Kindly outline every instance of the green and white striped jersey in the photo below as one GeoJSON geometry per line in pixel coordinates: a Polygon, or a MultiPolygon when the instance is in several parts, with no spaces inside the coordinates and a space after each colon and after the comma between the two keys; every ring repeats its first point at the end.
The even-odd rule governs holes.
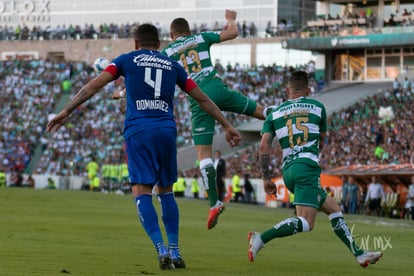
{"type": "Polygon", "coordinates": [[[327,132],[326,110],[323,104],[314,99],[300,97],[300,98],[289,100],[280,105],[276,108],[274,108],[265,121],[262,129],[262,133],[270,133],[278,139],[283,151],[283,161],[282,168],[294,160],[300,159],[301,162],[316,162],[319,166],[319,153],[320,133],[327,132]]]}
{"type": "Polygon", "coordinates": [[[182,65],[190,77],[198,83],[206,79],[212,78],[217,75],[217,73],[211,61],[210,52],[210,48],[212,44],[220,42],[220,32],[203,32],[195,35],[178,37],[175,41],[171,43],[165,48],[161,52],[182,65]]]}

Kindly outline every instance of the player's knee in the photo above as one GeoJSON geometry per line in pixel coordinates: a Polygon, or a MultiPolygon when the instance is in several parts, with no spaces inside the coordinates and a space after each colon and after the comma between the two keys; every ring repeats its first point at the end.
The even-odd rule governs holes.
{"type": "Polygon", "coordinates": [[[340,205],[335,201],[335,199],[329,196],[328,196],[325,201],[321,208],[325,213],[329,215],[329,214],[339,212],[341,211],[340,205]]]}

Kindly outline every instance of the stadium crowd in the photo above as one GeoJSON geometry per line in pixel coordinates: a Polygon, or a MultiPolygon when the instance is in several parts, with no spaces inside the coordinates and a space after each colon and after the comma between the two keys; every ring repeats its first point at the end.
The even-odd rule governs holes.
{"type": "Polygon", "coordinates": [[[380,18],[374,13],[372,9],[368,7],[366,9],[355,11],[347,9],[344,10],[342,15],[331,16],[331,14],[323,15],[318,16],[317,20],[312,21],[308,21],[306,26],[298,31],[297,35],[301,37],[318,36],[332,36],[365,35],[369,33],[381,33],[384,29],[391,28],[395,28],[399,32],[401,28],[414,26],[414,9],[412,13],[406,9],[401,13],[397,10],[387,18],[384,18],[382,24],[379,24],[380,18]]]}
{"type": "MultiPolygon", "coordinates": [[[[30,27],[25,24],[13,26],[11,25],[0,25],[0,40],[59,40],[100,39],[122,39],[131,37],[131,30],[141,24],[138,22],[130,23],[128,22],[123,24],[110,23],[106,23],[95,26],[94,24],[76,25],[64,25],[50,26],[43,27],[39,25],[30,27]]],[[[254,22],[249,23],[245,21],[242,24],[238,23],[239,32],[242,38],[252,37],[256,37],[265,32],[265,30],[258,30],[254,22]]],[[[224,26],[217,21],[215,23],[210,25],[205,23],[198,24],[194,24],[191,29],[194,34],[203,31],[220,31],[224,26]]],[[[168,26],[163,26],[158,22],[154,24],[158,29],[161,37],[165,39],[169,39],[169,31],[168,26]]]]}
{"type": "MultiPolygon", "coordinates": [[[[414,132],[414,113],[411,108],[414,98],[414,92],[410,89],[400,89],[395,94],[391,88],[380,94],[365,99],[328,116],[328,129],[321,157],[321,164],[322,170],[329,169],[341,166],[356,165],[393,164],[414,163],[414,141],[410,138],[414,132]],[[391,118],[381,119],[378,114],[380,107],[388,107],[391,106],[395,117],[391,118]]],[[[253,178],[260,178],[261,174],[259,166],[258,145],[252,145],[243,150],[239,151],[232,156],[226,158],[228,166],[227,177],[229,178],[237,171],[247,173],[253,178]]],[[[280,149],[275,145],[275,153],[271,162],[273,177],[280,176],[281,159],[277,158],[281,155],[280,149]]]]}
{"type": "Polygon", "coordinates": [[[19,171],[25,169],[29,162],[36,146],[44,135],[44,127],[47,122],[49,113],[54,109],[56,102],[60,97],[62,92],[60,84],[68,76],[69,72],[67,64],[57,64],[46,61],[32,61],[28,62],[18,61],[2,61],[0,64],[0,87],[1,91],[0,96],[1,109],[0,142],[0,151],[1,165],[8,171],[12,170],[19,171]]]}
{"type": "MultiPolygon", "coordinates": [[[[49,116],[54,112],[58,104],[62,104],[78,90],[83,83],[96,75],[91,67],[83,62],[67,63],[56,63],[48,61],[4,61],[0,63],[2,119],[0,127],[1,138],[0,157],[5,171],[24,170],[29,163],[37,146],[41,145],[42,156],[32,173],[67,175],[81,175],[85,173],[85,166],[94,156],[100,166],[108,159],[113,163],[123,163],[125,159],[123,148],[122,127],[122,115],[124,103],[111,100],[112,91],[122,88],[122,82],[114,82],[112,86],[107,87],[107,96],[94,99],[75,112],[70,124],[50,136],[46,135],[44,129],[49,116]],[[64,86],[64,82],[70,80],[71,87],[64,86]]],[[[414,154],[414,143],[409,137],[413,130],[414,115],[410,107],[414,98],[411,89],[402,86],[394,92],[391,88],[381,94],[370,98],[332,114],[328,119],[329,130],[325,143],[321,165],[323,169],[352,164],[405,163],[413,162],[414,154]],[[391,106],[395,112],[395,119],[388,121],[381,121],[378,116],[378,111],[381,106],[391,106]]],[[[216,62],[216,68],[230,87],[238,90],[266,106],[282,103],[285,99],[284,87],[291,68],[276,66],[248,68],[240,66],[222,65],[216,62]]],[[[260,178],[260,171],[257,165],[258,156],[257,145],[251,145],[227,158],[228,170],[228,178],[236,171],[250,174],[252,178],[260,178]]],[[[189,102],[181,92],[177,91],[175,114],[179,131],[177,142],[180,147],[192,146],[189,102]]],[[[245,123],[249,120],[248,116],[229,114],[225,114],[236,125],[245,123]]],[[[275,154],[272,163],[273,176],[280,176],[280,161],[275,154]]],[[[186,175],[191,176],[195,174],[194,169],[186,170],[186,175]]],[[[300,69],[308,69],[308,65],[302,65],[300,69]]],[[[217,132],[221,132],[218,125],[217,132]]]]}
{"type": "MultiPolygon", "coordinates": [[[[345,10],[335,16],[330,14],[320,15],[313,21],[308,21],[306,26],[302,26],[288,18],[280,17],[275,25],[269,20],[265,26],[259,27],[252,21],[237,22],[239,33],[241,38],[264,37],[308,36],[345,35],[349,35],[366,34],[368,30],[376,32],[382,32],[378,26],[378,18],[371,8],[353,10],[346,7],[345,10]]],[[[30,40],[103,39],[118,39],[129,38],[131,30],[135,27],[139,26],[142,22],[126,22],[121,24],[110,22],[97,25],[86,23],[82,26],[78,24],[73,24],[51,25],[45,26],[37,25],[29,26],[24,23],[16,25],[0,24],[0,40],[30,40]]],[[[405,10],[399,11],[397,10],[387,18],[384,19],[382,27],[405,27],[414,26],[414,11],[405,10]]],[[[222,22],[216,21],[213,23],[194,23],[191,29],[192,33],[196,33],[204,31],[217,31],[222,30],[224,26],[222,22]]],[[[164,39],[169,39],[169,27],[159,22],[153,23],[158,28],[160,35],[164,39]]]]}

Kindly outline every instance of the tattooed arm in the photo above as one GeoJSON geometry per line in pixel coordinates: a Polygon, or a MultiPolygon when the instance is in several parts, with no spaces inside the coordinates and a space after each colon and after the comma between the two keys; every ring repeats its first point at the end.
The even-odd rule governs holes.
{"type": "Polygon", "coordinates": [[[270,164],[270,157],[271,149],[273,138],[272,134],[265,132],[267,133],[263,133],[260,144],[259,151],[260,165],[263,179],[270,179],[270,172],[269,168],[270,164]]]}
{"type": "Polygon", "coordinates": [[[62,111],[58,113],[55,117],[48,122],[46,130],[48,132],[56,131],[58,129],[67,122],[70,113],[98,92],[108,83],[113,80],[112,75],[106,72],[103,72],[96,78],[87,83],[84,87],[82,87],[79,91],[65,107],[62,111]]]}
{"type": "Polygon", "coordinates": [[[270,164],[270,155],[272,147],[272,144],[274,136],[270,133],[266,132],[262,134],[259,150],[260,168],[261,168],[263,181],[264,185],[264,189],[267,194],[271,194],[275,195],[277,191],[276,186],[272,181],[271,179],[270,164]]]}

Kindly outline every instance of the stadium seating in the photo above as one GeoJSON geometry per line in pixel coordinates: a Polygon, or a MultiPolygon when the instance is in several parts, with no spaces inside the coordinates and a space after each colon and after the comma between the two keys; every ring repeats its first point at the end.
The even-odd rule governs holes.
{"type": "MultiPolygon", "coordinates": [[[[60,131],[51,136],[47,136],[44,131],[48,116],[61,108],[60,101],[70,98],[86,81],[95,76],[89,66],[81,62],[70,63],[56,63],[45,61],[9,61],[0,63],[0,84],[5,92],[0,95],[3,107],[0,132],[2,136],[0,154],[8,172],[18,166],[26,169],[36,149],[40,149],[41,157],[34,168],[33,173],[67,175],[71,173],[82,175],[84,166],[91,155],[97,155],[101,161],[107,156],[123,161],[122,116],[122,103],[115,102],[110,99],[112,92],[123,84],[109,85],[100,97],[95,98],[74,113],[69,124],[60,131]],[[71,78],[72,90],[64,94],[61,83],[67,78],[71,78]],[[17,109],[25,113],[27,120],[20,119],[17,109]]],[[[329,130],[325,144],[325,154],[321,164],[323,169],[354,164],[370,164],[409,163],[414,157],[414,153],[410,149],[414,148],[410,135],[413,131],[414,114],[411,109],[413,94],[409,91],[400,90],[398,94],[386,89],[383,93],[336,112],[329,117],[329,130]],[[376,159],[373,153],[375,141],[381,129],[387,140],[387,158],[376,159]],[[396,120],[384,125],[378,120],[377,113],[380,106],[391,106],[396,111],[396,120]]],[[[243,68],[239,66],[220,66],[223,78],[230,87],[240,91],[264,105],[280,103],[284,100],[284,88],[288,68],[272,67],[243,68]]],[[[239,151],[228,159],[228,172],[239,169],[250,174],[252,178],[260,178],[260,171],[257,165],[258,155],[256,146],[252,145],[239,151]]],[[[192,146],[191,125],[188,102],[183,93],[177,93],[175,114],[179,131],[177,144],[181,147],[192,146]]],[[[280,161],[277,156],[280,149],[276,148],[272,164],[272,171],[275,177],[280,175],[280,161]]],[[[249,116],[225,114],[234,124],[249,122],[249,116]]],[[[217,133],[222,129],[217,126],[217,133]]],[[[306,69],[304,64],[300,69],[306,69]]]]}

